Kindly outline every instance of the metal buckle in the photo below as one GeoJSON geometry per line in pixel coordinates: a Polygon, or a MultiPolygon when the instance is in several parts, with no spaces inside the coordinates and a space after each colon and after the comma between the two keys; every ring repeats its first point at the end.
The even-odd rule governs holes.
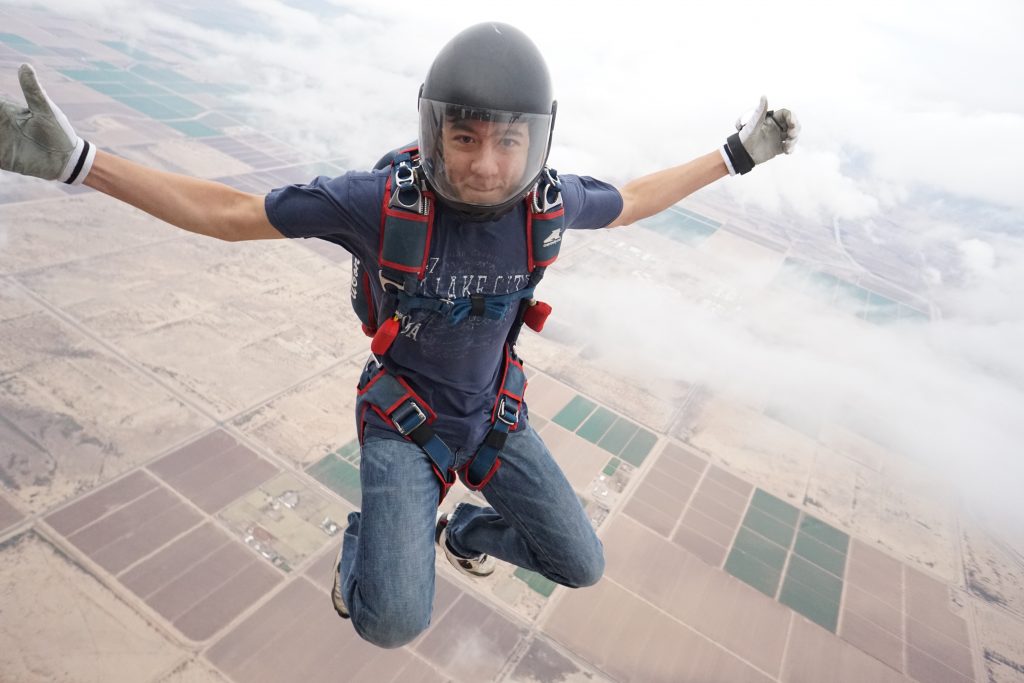
{"type": "Polygon", "coordinates": [[[548,167],[544,167],[542,173],[545,178],[552,186],[559,187],[559,183],[560,183],[557,171],[548,167]]]}
{"type": "Polygon", "coordinates": [[[393,412],[390,419],[402,436],[406,436],[427,421],[427,417],[416,403],[410,400],[393,412]],[[408,417],[414,417],[418,418],[416,424],[410,427],[405,427],[400,421],[408,417]],[[404,408],[411,408],[412,413],[404,416],[400,418],[396,416],[398,412],[404,408]]]}
{"type": "Polygon", "coordinates": [[[407,210],[414,211],[418,213],[422,213],[422,194],[419,188],[414,185],[408,185],[396,188],[391,197],[389,204],[392,207],[398,206],[407,210]]]}
{"type": "Polygon", "coordinates": [[[402,161],[397,167],[394,172],[395,179],[399,187],[405,187],[413,184],[415,174],[413,166],[408,161],[402,161]]]}
{"type": "Polygon", "coordinates": [[[504,397],[502,397],[499,403],[496,418],[498,420],[510,427],[514,426],[518,422],[519,416],[519,408],[517,406],[511,417],[511,421],[505,416],[506,408],[506,402],[504,397]]]}
{"type": "Polygon", "coordinates": [[[533,205],[536,213],[545,213],[550,210],[558,207],[562,205],[562,197],[557,172],[552,169],[545,167],[542,171],[542,177],[535,187],[533,205]],[[543,197],[541,192],[543,188],[543,197]]]}
{"type": "Polygon", "coordinates": [[[414,185],[406,185],[395,189],[389,201],[389,206],[393,207],[397,206],[407,210],[414,211],[418,213],[422,213],[422,194],[419,188],[414,185]]]}
{"type": "Polygon", "coordinates": [[[402,291],[404,290],[404,282],[392,279],[384,275],[383,269],[378,272],[378,277],[383,291],[388,293],[387,285],[393,285],[397,290],[402,291]]]}
{"type": "Polygon", "coordinates": [[[421,187],[416,182],[416,172],[419,163],[411,163],[403,160],[394,170],[395,187],[389,202],[389,206],[393,207],[397,206],[409,210],[426,215],[421,187]]]}

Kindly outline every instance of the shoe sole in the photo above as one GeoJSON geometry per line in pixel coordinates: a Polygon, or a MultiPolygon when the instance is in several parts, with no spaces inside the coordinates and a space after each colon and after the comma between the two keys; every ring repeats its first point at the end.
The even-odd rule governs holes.
{"type": "Polygon", "coordinates": [[[480,564],[486,564],[486,571],[475,571],[472,564],[478,560],[463,558],[454,553],[447,542],[447,528],[448,514],[438,515],[437,525],[435,536],[436,543],[440,546],[449,562],[454,567],[461,573],[472,578],[484,578],[490,576],[495,570],[495,563],[488,558],[480,564]]]}
{"type": "Polygon", "coordinates": [[[341,586],[340,565],[342,549],[340,547],[335,565],[334,579],[331,592],[333,606],[337,614],[344,619],[350,619],[350,615],[341,595],[341,586]]]}
{"type": "Polygon", "coordinates": [[[493,574],[495,567],[491,565],[484,571],[475,571],[472,567],[471,561],[463,559],[455,555],[445,547],[444,552],[449,562],[460,572],[472,578],[485,578],[493,574]]]}

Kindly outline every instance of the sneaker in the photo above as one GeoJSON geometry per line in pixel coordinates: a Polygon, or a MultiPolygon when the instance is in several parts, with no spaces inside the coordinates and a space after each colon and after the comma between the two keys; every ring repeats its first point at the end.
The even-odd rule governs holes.
{"type": "Polygon", "coordinates": [[[470,577],[479,578],[488,576],[494,572],[496,565],[496,561],[484,553],[475,557],[467,558],[457,554],[447,541],[447,531],[448,517],[447,513],[438,513],[435,531],[435,541],[443,550],[446,557],[453,566],[462,573],[470,577]]]}
{"type": "Polygon", "coordinates": [[[350,615],[342,597],[341,586],[342,580],[340,570],[340,566],[342,551],[340,547],[335,564],[334,579],[331,595],[334,608],[338,615],[344,619],[349,619],[350,615]]]}

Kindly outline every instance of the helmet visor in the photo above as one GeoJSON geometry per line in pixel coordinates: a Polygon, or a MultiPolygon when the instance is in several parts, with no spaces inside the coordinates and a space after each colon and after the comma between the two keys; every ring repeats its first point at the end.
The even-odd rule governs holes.
{"type": "Polygon", "coordinates": [[[419,107],[420,120],[419,143],[422,167],[433,189],[444,198],[460,204],[477,207],[496,207],[524,195],[539,175],[546,160],[552,121],[551,114],[522,113],[480,108],[421,99],[419,107]]]}

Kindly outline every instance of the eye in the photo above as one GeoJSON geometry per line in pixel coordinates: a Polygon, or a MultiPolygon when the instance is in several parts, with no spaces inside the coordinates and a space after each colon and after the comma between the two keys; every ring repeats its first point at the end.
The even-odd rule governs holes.
{"type": "Polygon", "coordinates": [[[510,137],[506,137],[501,139],[500,144],[502,147],[509,148],[513,148],[521,146],[521,142],[518,138],[510,137]]]}
{"type": "Polygon", "coordinates": [[[466,145],[473,143],[473,137],[469,135],[465,134],[456,134],[454,137],[455,142],[466,145]]]}

